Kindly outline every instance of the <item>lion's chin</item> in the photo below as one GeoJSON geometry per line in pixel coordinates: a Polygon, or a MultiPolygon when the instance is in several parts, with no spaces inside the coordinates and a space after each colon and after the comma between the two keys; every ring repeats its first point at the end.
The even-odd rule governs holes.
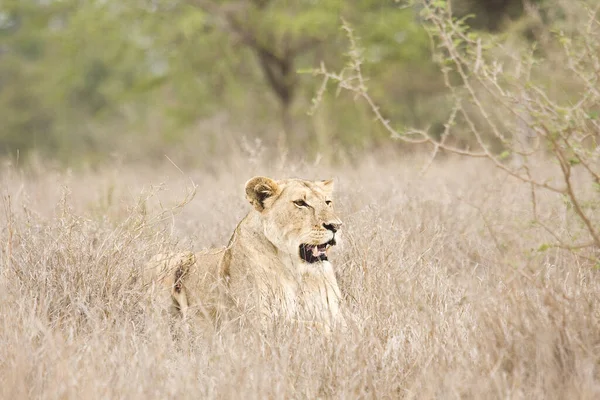
{"type": "Polygon", "coordinates": [[[330,247],[336,244],[335,238],[332,238],[330,241],[325,243],[316,245],[306,244],[301,244],[299,247],[299,254],[301,259],[309,263],[314,263],[320,261],[328,261],[327,252],[330,247]]]}

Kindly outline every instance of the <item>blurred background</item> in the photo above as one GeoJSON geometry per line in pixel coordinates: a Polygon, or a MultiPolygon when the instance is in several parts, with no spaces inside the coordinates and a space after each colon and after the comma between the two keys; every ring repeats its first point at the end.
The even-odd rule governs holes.
{"type": "MultiPolygon", "coordinates": [[[[409,5],[394,0],[229,0],[3,0],[0,4],[0,157],[25,160],[34,156],[70,165],[99,163],[116,156],[131,161],[147,162],[173,153],[183,165],[200,166],[228,154],[288,150],[289,157],[314,157],[332,162],[351,161],[370,151],[403,151],[406,144],[394,141],[373,120],[372,111],[348,93],[337,94],[334,86],[327,91],[315,114],[307,114],[322,80],[309,72],[324,63],[330,71],[340,71],[347,61],[348,41],[341,27],[342,17],[353,27],[364,51],[363,73],[369,78],[369,93],[381,106],[382,114],[397,126],[428,127],[433,134],[441,133],[451,107],[439,68],[432,60],[430,42],[419,15],[419,4],[409,5]]],[[[537,41],[543,51],[544,35],[556,28],[564,29],[573,23],[554,0],[454,0],[452,4],[454,16],[469,16],[469,25],[484,35],[494,35],[517,48],[537,41]]],[[[547,76],[548,82],[556,82],[561,77],[547,76]]]]}

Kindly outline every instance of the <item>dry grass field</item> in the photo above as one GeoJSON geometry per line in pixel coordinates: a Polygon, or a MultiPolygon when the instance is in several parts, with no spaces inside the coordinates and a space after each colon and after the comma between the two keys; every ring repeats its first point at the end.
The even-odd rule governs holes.
{"type": "MultiPolygon", "coordinates": [[[[219,398],[355,398],[600,399],[600,277],[593,263],[558,248],[538,249],[553,238],[532,220],[528,189],[487,164],[472,160],[441,160],[419,175],[423,160],[408,158],[387,162],[368,159],[355,166],[331,167],[310,163],[290,165],[250,157],[225,164],[215,172],[179,170],[171,164],[144,166],[114,165],[95,170],[72,172],[46,167],[17,168],[5,165],[1,170],[0,261],[0,399],[219,398]],[[247,327],[208,334],[173,326],[147,295],[138,277],[146,261],[155,253],[169,249],[197,250],[226,243],[238,220],[251,208],[242,195],[245,181],[256,174],[277,177],[336,178],[337,207],[344,222],[343,239],[332,257],[344,297],[343,306],[350,322],[348,331],[329,337],[276,324],[266,333],[247,327]],[[197,185],[195,197],[185,204],[193,183],[197,185]]],[[[578,225],[567,205],[557,196],[540,194],[539,214],[559,235],[577,235],[578,225]]]]}

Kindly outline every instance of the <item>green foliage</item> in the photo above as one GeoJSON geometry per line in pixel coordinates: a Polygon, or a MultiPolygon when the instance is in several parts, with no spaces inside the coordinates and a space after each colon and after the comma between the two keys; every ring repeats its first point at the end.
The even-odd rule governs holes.
{"type": "MultiPolygon", "coordinates": [[[[355,28],[364,52],[364,73],[371,78],[369,93],[386,107],[381,112],[401,125],[412,126],[431,125],[432,135],[440,135],[447,110],[446,94],[442,78],[431,59],[429,38],[416,7],[406,7],[398,1],[363,0],[351,2],[339,0],[302,1],[137,0],[64,0],[60,1],[6,0],[0,4],[0,120],[0,155],[22,153],[34,149],[55,157],[73,160],[73,154],[102,156],[125,141],[139,142],[149,132],[156,136],[157,143],[176,144],[191,134],[199,136],[197,142],[211,147],[220,132],[190,130],[197,122],[214,115],[227,114],[231,130],[251,135],[260,135],[264,143],[275,144],[282,129],[287,132],[287,144],[296,152],[322,152],[324,142],[333,142],[348,150],[376,146],[387,140],[387,135],[373,126],[368,112],[350,100],[339,101],[330,96],[324,99],[331,106],[322,110],[318,122],[306,115],[317,82],[307,76],[300,76],[296,71],[318,67],[322,61],[333,68],[342,67],[346,61],[343,50],[347,45],[339,24],[343,17],[355,28]],[[253,132],[247,132],[248,126],[258,126],[253,132]]],[[[458,16],[479,9],[466,0],[453,3],[458,16]]],[[[439,1],[440,8],[448,3],[439,1]]]]}
{"type": "Polygon", "coordinates": [[[546,243],[544,243],[540,245],[538,249],[539,252],[543,252],[551,248],[552,246],[546,243]]]}
{"type": "MultiPolygon", "coordinates": [[[[410,10],[403,10],[394,2],[363,1],[354,3],[332,0],[318,2],[302,1],[225,2],[209,1],[80,1],[40,2],[33,0],[7,0],[0,5],[0,119],[0,153],[9,154],[35,149],[56,156],[107,152],[128,134],[145,131],[159,120],[161,141],[176,143],[187,133],[186,127],[201,119],[223,111],[233,116],[233,124],[243,125],[250,121],[260,124],[279,118],[280,103],[287,95],[297,105],[291,109],[291,117],[316,138],[316,128],[305,115],[308,100],[314,88],[312,80],[299,78],[295,70],[316,65],[322,60],[341,65],[343,56],[339,49],[344,40],[338,26],[342,16],[356,23],[363,32],[370,54],[367,68],[372,76],[382,76],[381,86],[373,90],[380,95],[401,99],[422,90],[429,78],[415,79],[415,72],[427,63],[428,40],[410,10]],[[278,67],[278,62],[288,63],[287,69],[267,71],[263,62],[272,56],[278,60],[267,68],[278,67]],[[267,72],[287,73],[274,83],[267,72]]],[[[350,103],[326,117],[333,120],[326,129],[339,128],[338,134],[341,144],[359,148],[371,138],[372,128],[356,133],[356,106],[350,103]]],[[[289,143],[306,142],[305,136],[292,131],[289,143]]]]}

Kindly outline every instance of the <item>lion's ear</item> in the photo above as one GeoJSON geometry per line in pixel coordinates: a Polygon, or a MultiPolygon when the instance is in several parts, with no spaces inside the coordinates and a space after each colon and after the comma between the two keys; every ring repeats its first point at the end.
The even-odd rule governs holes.
{"type": "Polygon", "coordinates": [[[279,185],[273,180],[266,177],[254,177],[247,182],[245,188],[247,200],[253,205],[255,209],[261,212],[265,209],[265,200],[279,192],[279,185]]]}
{"type": "Polygon", "coordinates": [[[330,180],[322,180],[321,183],[325,189],[331,193],[333,193],[334,189],[334,180],[332,179],[328,179],[330,180]]]}

